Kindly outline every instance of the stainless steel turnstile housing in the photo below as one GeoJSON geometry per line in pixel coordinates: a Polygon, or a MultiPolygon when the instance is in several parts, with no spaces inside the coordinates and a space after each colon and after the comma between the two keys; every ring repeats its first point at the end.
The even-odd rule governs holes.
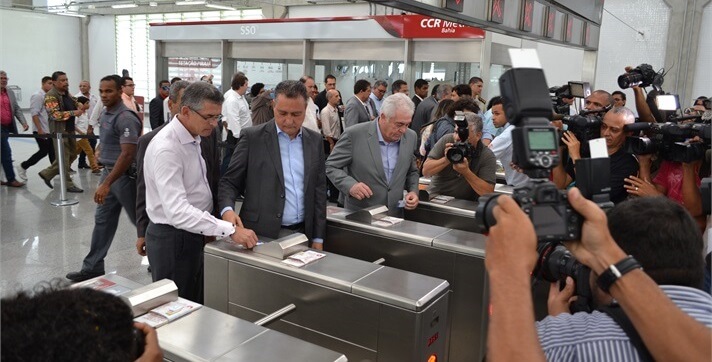
{"type": "Polygon", "coordinates": [[[340,208],[329,207],[327,211],[327,239],[325,250],[367,261],[385,258],[384,265],[447,280],[451,290],[449,316],[449,361],[458,362],[481,361],[485,351],[488,297],[488,288],[484,261],[485,235],[404,220],[390,227],[381,227],[349,220],[344,217],[350,212],[340,208]]]}
{"type": "Polygon", "coordinates": [[[326,257],[300,268],[290,266],[275,258],[223,242],[215,242],[205,246],[205,304],[211,307],[249,321],[254,321],[289,304],[295,304],[296,310],[269,324],[269,328],[324,347],[342,352],[350,361],[427,361],[434,354],[439,362],[447,360],[446,351],[448,300],[449,284],[444,280],[395,269],[326,252],[326,257]]]}
{"type": "MultiPolygon", "coordinates": [[[[164,355],[164,360],[180,362],[197,361],[203,362],[210,361],[249,361],[253,362],[300,361],[345,362],[347,358],[342,354],[254,324],[204,306],[179,319],[157,328],[159,343],[164,355]]],[[[115,285],[103,290],[119,296],[130,294],[134,290],[145,286],[114,274],[109,274],[74,285],[74,287],[92,287],[98,279],[106,279],[115,285]]],[[[175,289],[174,297],[178,297],[175,289]]]]}

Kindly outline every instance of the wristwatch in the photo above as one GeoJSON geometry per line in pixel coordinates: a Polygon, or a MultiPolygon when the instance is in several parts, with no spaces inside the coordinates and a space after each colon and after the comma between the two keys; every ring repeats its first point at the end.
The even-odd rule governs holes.
{"type": "Polygon", "coordinates": [[[597,279],[597,283],[601,290],[608,293],[611,286],[620,278],[627,273],[636,269],[642,269],[642,266],[630,255],[617,263],[609,266],[597,279]]]}

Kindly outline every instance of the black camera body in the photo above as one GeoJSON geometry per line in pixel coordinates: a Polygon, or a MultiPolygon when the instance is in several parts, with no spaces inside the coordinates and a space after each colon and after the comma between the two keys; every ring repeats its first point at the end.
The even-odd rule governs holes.
{"type": "MultiPolygon", "coordinates": [[[[580,239],[583,219],[569,204],[566,192],[558,189],[553,183],[539,179],[532,179],[527,184],[515,188],[511,197],[519,204],[521,208],[530,218],[534,226],[539,243],[569,241],[580,239]]],[[[491,194],[480,197],[475,218],[479,218],[484,229],[487,230],[496,223],[492,210],[497,203],[498,194],[491,194]]]]}
{"type": "Polygon", "coordinates": [[[457,142],[446,152],[446,156],[449,161],[454,164],[464,162],[466,157],[470,158],[474,151],[473,147],[467,142],[457,142]]]}
{"type": "MultiPolygon", "coordinates": [[[[587,114],[583,115],[563,116],[561,122],[567,126],[567,130],[573,133],[580,142],[581,146],[581,154],[588,154],[588,141],[593,139],[600,138],[600,128],[602,121],[602,116],[599,114],[587,114]]],[[[561,138],[560,139],[559,145],[564,146],[565,144],[561,138]]]]}
{"type": "Polygon", "coordinates": [[[446,153],[446,156],[449,161],[454,164],[463,162],[466,157],[472,158],[471,157],[474,151],[474,148],[467,141],[469,137],[469,127],[465,117],[464,112],[456,111],[454,119],[457,126],[457,133],[460,141],[455,143],[446,153]]]}
{"type": "Polygon", "coordinates": [[[617,80],[618,84],[621,89],[626,89],[634,86],[647,87],[652,85],[659,88],[663,83],[663,75],[658,73],[648,64],[641,64],[630,71],[619,76],[617,80]]]}
{"type": "Polygon", "coordinates": [[[630,136],[626,138],[624,149],[627,153],[642,155],[657,153],[662,159],[670,161],[688,163],[704,158],[705,151],[710,148],[711,141],[710,138],[710,124],[697,123],[685,124],[678,124],[671,122],[664,123],[637,123],[625,126],[625,130],[634,132],[645,131],[649,137],[630,136]],[[687,143],[686,141],[696,136],[701,138],[702,142],[687,143]]]}

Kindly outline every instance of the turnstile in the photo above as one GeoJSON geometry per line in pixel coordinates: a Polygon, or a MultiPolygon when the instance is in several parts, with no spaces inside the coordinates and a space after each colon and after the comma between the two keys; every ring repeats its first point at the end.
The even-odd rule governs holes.
{"type": "MultiPolygon", "coordinates": [[[[259,252],[259,246],[250,251],[223,241],[205,245],[205,304],[246,320],[254,321],[287,304],[294,304],[296,308],[279,320],[269,324],[270,328],[325,347],[343,352],[351,361],[447,361],[446,350],[449,286],[445,280],[396,269],[327,252],[325,257],[302,267],[289,266],[278,257],[259,252]]],[[[272,251],[289,249],[276,246],[272,251]]],[[[282,243],[281,238],[270,243],[282,243]]]]}
{"type": "Polygon", "coordinates": [[[346,219],[351,212],[335,207],[327,207],[327,239],[324,245],[327,251],[363,260],[385,259],[384,265],[447,280],[450,284],[449,335],[449,361],[460,362],[480,361],[485,353],[488,304],[488,288],[484,261],[485,239],[484,235],[405,220],[387,227],[346,219]]]}
{"type": "MultiPolygon", "coordinates": [[[[176,320],[157,328],[159,343],[164,353],[164,359],[171,361],[262,361],[266,362],[283,361],[308,361],[341,362],[348,361],[344,355],[314,344],[257,325],[204,306],[176,320]]],[[[172,282],[173,289],[167,288],[168,284],[161,281],[145,286],[114,274],[109,274],[74,285],[74,287],[89,287],[123,297],[135,311],[152,302],[154,308],[165,301],[177,299],[177,290],[172,282]],[[143,306],[133,304],[126,298],[139,289],[145,290],[145,295],[133,295],[132,298],[139,299],[143,306]],[[154,285],[158,287],[146,291],[154,285]]]]}
{"type": "MultiPolygon", "coordinates": [[[[427,191],[421,190],[419,194],[420,200],[418,207],[412,210],[404,210],[404,216],[406,220],[440,226],[448,228],[473,232],[478,233],[482,232],[481,228],[477,226],[474,220],[478,203],[474,201],[444,197],[436,195],[430,195],[427,191]]],[[[511,195],[513,190],[512,186],[500,184],[495,184],[495,193],[511,195]]],[[[423,177],[420,182],[424,182],[423,177]]]]}

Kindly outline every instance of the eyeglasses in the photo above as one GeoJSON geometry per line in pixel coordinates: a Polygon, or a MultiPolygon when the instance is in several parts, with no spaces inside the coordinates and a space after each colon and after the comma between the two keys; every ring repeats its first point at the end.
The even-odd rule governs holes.
{"type": "Polygon", "coordinates": [[[210,122],[214,121],[219,122],[222,120],[223,116],[224,115],[220,114],[212,116],[203,116],[202,114],[190,107],[188,107],[189,109],[198,115],[204,120],[208,122],[210,122]]]}

